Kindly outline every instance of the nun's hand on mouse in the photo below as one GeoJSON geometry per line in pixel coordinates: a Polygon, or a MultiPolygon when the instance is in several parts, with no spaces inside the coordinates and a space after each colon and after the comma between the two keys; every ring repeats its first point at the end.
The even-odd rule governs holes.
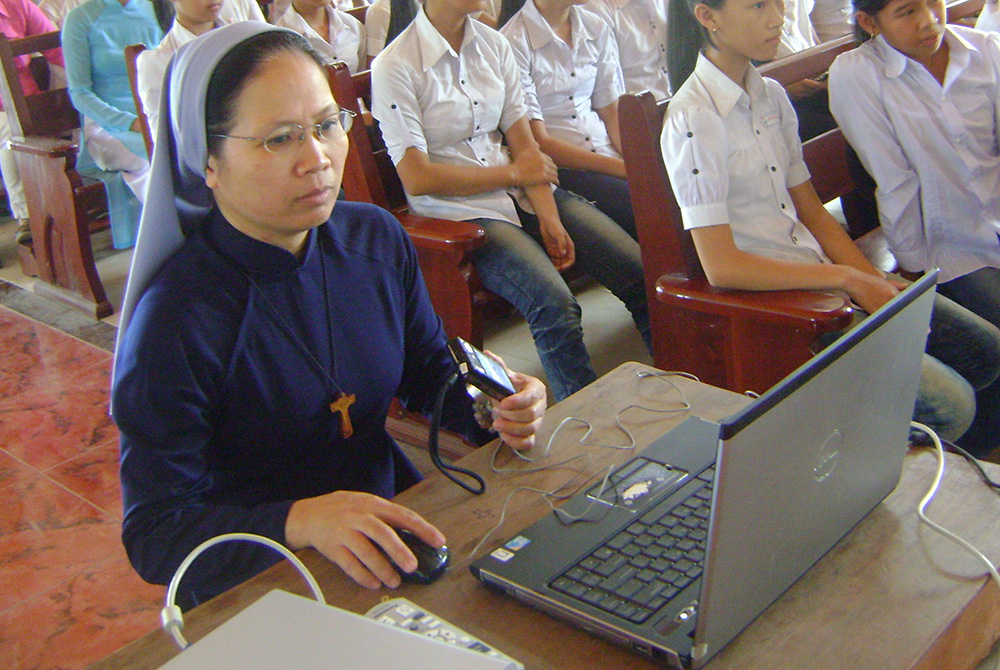
{"type": "Polygon", "coordinates": [[[400,576],[375,545],[379,545],[402,569],[409,572],[417,568],[417,559],[392,528],[407,529],[433,547],[440,548],[446,544],[445,535],[415,512],[372,494],[349,491],[336,491],[317,497],[296,501],[290,508],[285,527],[286,544],[295,551],[310,545],[335,563],[354,581],[365,587],[375,589],[385,586],[396,589],[401,583],[400,576]]]}

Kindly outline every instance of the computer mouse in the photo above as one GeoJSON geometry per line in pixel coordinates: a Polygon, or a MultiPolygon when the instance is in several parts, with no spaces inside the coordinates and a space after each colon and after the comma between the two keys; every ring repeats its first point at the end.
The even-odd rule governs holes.
{"type": "Polygon", "coordinates": [[[395,529],[399,537],[413,553],[417,560],[419,566],[412,572],[406,573],[388,557],[391,565],[400,575],[403,581],[420,584],[429,584],[441,576],[448,565],[450,553],[447,547],[436,548],[428,544],[410,531],[403,529],[395,529]]]}

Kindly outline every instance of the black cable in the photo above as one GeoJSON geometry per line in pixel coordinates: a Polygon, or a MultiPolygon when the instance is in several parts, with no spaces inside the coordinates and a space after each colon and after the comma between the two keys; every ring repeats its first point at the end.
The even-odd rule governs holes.
{"type": "Polygon", "coordinates": [[[476,473],[470,470],[444,463],[439,453],[438,439],[444,402],[448,392],[459,377],[458,373],[452,373],[442,387],[436,399],[431,419],[428,444],[429,455],[433,463],[443,475],[464,489],[476,495],[484,494],[486,488],[484,480],[476,473]],[[478,482],[478,489],[469,484],[458,479],[452,472],[464,475],[478,482]]]}
{"type": "Polygon", "coordinates": [[[977,472],[985,484],[996,490],[1000,490],[1000,483],[990,478],[982,467],[977,458],[961,447],[950,441],[942,439],[941,442],[951,450],[965,458],[969,463],[977,472]]]}

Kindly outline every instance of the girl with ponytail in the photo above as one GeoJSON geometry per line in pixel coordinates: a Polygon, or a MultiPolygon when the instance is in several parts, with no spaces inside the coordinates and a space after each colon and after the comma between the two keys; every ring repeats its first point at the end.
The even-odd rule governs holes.
{"type": "Polygon", "coordinates": [[[611,219],[579,197],[554,186],[560,181],[554,163],[540,149],[531,132],[518,67],[507,39],[472,17],[486,8],[486,0],[425,0],[411,24],[396,37],[372,63],[372,110],[407,194],[410,209],[419,214],[442,219],[475,221],[487,231],[487,242],[474,253],[473,262],[485,287],[510,302],[526,318],[556,400],[569,396],[596,378],[583,339],[580,308],[559,272],[577,263],[624,302],[648,345],[649,323],[638,243],[611,219]]]}
{"type": "Polygon", "coordinates": [[[637,238],[620,142],[617,99],[625,92],[617,45],[610,28],[602,18],[580,6],[586,0],[504,0],[501,11],[501,30],[513,47],[528,108],[529,123],[535,140],[559,168],[559,185],[592,202],[632,236],[637,238]]]}
{"type": "MultiPolygon", "coordinates": [[[[772,60],[778,47],[782,26],[782,0],[672,0],[670,11],[671,62],[669,68],[677,92],[668,107],[660,145],[685,228],[689,229],[708,281],[718,287],[748,290],[811,289],[844,291],[865,313],[874,311],[896,294],[903,283],[889,280],[865,258],[818,198],[803,160],[796,115],[780,83],[762,78],[750,62],[772,60]]],[[[996,379],[1000,348],[1000,330],[943,297],[937,303],[928,350],[943,360],[926,357],[917,409],[917,420],[930,419],[940,433],[957,439],[970,425],[976,406],[971,385],[981,388],[996,379]],[[964,378],[946,364],[954,364],[964,378]]],[[[985,413],[1000,409],[983,407],[985,413]]]]}

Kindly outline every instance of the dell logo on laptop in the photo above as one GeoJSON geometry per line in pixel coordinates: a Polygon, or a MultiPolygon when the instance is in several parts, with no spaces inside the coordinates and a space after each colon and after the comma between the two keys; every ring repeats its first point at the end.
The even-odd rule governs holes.
{"type": "Polygon", "coordinates": [[[813,469],[813,477],[817,482],[821,482],[825,480],[833,473],[839,460],[840,452],[843,442],[843,437],[839,429],[835,429],[828,437],[820,447],[813,469]]]}

